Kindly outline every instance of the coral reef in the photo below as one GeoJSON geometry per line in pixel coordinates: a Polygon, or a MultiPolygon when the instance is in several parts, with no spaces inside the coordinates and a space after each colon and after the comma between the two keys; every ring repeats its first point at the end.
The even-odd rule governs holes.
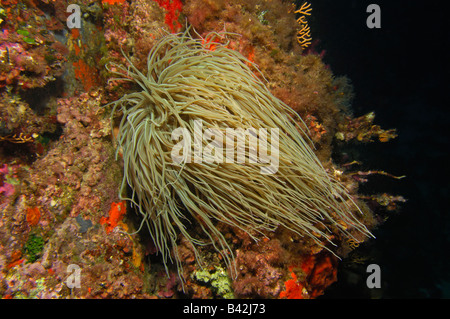
{"type": "Polygon", "coordinates": [[[220,267],[215,266],[213,270],[201,269],[197,270],[192,273],[192,278],[201,284],[205,284],[210,285],[215,298],[232,299],[234,298],[233,289],[232,290],[231,280],[227,273],[227,271],[220,267]]]}
{"type": "Polygon", "coordinates": [[[5,197],[8,197],[14,194],[15,190],[15,186],[13,185],[17,184],[17,182],[15,178],[15,170],[14,166],[9,166],[5,163],[0,169],[1,178],[0,181],[0,194],[5,197]]]}
{"type": "Polygon", "coordinates": [[[375,118],[374,111],[365,115],[355,118],[348,117],[338,125],[337,131],[335,134],[336,139],[347,142],[355,140],[364,143],[371,142],[375,139],[377,139],[381,142],[387,142],[391,139],[397,137],[396,129],[391,129],[387,130],[381,129],[380,125],[374,125],[373,122],[375,118]]]}
{"type": "Polygon", "coordinates": [[[66,50],[61,42],[57,38],[55,31],[61,31],[64,27],[63,23],[58,19],[53,17],[47,18],[44,11],[39,8],[35,3],[31,2],[2,1],[3,16],[2,31],[0,34],[0,53],[2,61],[0,69],[0,88],[7,86],[11,86],[15,88],[24,90],[33,88],[42,87],[55,80],[63,74],[64,70],[65,54],[66,50]]]}
{"type": "Polygon", "coordinates": [[[282,287],[282,280],[285,274],[283,268],[287,258],[287,253],[281,246],[281,242],[277,239],[273,239],[264,241],[258,244],[250,244],[250,247],[243,247],[237,251],[236,261],[236,265],[239,270],[238,276],[233,285],[235,293],[238,297],[245,298],[257,296],[264,298],[274,298],[278,296],[282,287]]]}
{"type": "Polygon", "coordinates": [[[100,105],[103,98],[101,91],[96,91],[58,100],[57,121],[65,125],[60,139],[50,142],[49,150],[29,166],[21,166],[16,169],[19,183],[16,187],[16,192],[3,200],[1,206],[2,226],[0,230],[1,253],[10,270],[2,269],[1,280],[6,280],[7,285],[2,285],[1,294],[5,296],[17,297],[22,296],[32,298],[32,287],[9,283],[12,279],[16,283],[27,278],[30,265],[36,265],[40,270],[33,279],[43,281],[48,288],[46,293],[57,298],[82,296],[87,297],[111,297],[122,298],[147,296],[142,290],[144,283],[141,275],[144,270],[142,247],[136,238],[118,231],[119,226],[122,230],[128,230],[127,225],[120,221],[119,207],[124,212],[126,207],[113,202],[117,201],[118,177],[119,168],[114,159],[114,154],[110,139],[110,125],[100,105]],[[67,267],[73,263],[82,268],[83,287],[70,291],[64,281],[68,278],[67,267]]]}
{"type": "MultiPolygon", "coordinates": [[[[258,66],[271,93],[295,110],[305,122],[316,153],[326,171],[346,188],[364,213],[357,218],[370,229],[377,227],[386,217],[383,212],[397,211],[405,200],[402,196],[389,194],[361,194],[358,188],[374,174],[396,179],[401,178],[377,169],[366,171],[356,169],[350,153],[333,163],[332,152],[339,152],[339,146],[391,141],[397,135],[395,130],[385,130],[376,125],[373,113],[355,117],[351,112],[352,87],[348,78],[335,76],[319,55],[309,47],[307,52],[297,41],[298,26],[295,6],[286,1],[136,0],[78,1],[82,12],[82,29],[69,29],[66,24],[68,0],[2,1],[0,8],[0,179],[0,298],[11,298],[318,298],[337,279],[338,259],[322,246],[283,227],[251,236],[241,229],[217,222],[217,227],[228,243],[235,258],[229,269],[223,256],[209,245],[202,246],[195,252],[191,244],[183,238],[177,239],[177,250],[186,280],[184,284],[179,280],[174,264],[166,271],[157,247],[145,232],[137,232],[141,222],[133,207],[120,202],[118,192],[123,172],[121,153],[115,154],[114,134],[116,127],[111,128],[109,103],[132,91],[134,85],[111,78],[112,63],[125,64],[122,50],[138,69],[145,69],[148,54],[165,29],[169,32],[177,32],[190,24],[201,37],[212,31],[230,32],[228,47],[239,52],[258,66]],[[80,268],[80,286],[71,287],[71,264],[80,268]],[[196,258],[202,259],[202,268],[195,262],[196,258]]],[[[333,230],[336,255],[345,258],[367,240],[338,218],[339,227],[347,228],[354,238],[349,240],[333,230]]],[[[203,225],[186,223],[186,230],[194,234],[200,233],[203,225]]]]}

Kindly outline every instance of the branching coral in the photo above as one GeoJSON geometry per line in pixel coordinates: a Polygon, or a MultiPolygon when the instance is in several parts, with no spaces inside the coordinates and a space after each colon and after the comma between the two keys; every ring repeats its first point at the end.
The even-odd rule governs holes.
{"type": "Polygon", "coordinates": [[[298,23],[300,27],[300,29],[298,32],[297,38],[298,42],[303,48],[307,48],[311,43],[312,38],[311,37],[310,28],[306,19],[306,15],[307,16],[311,15],[310,11],[312,11],[311,5],[306,2],[301,6],[302,7],[298,10],[294,12],[300,14],[300,16],[297,20],[298,23]]]}
{"type": "MultiPolygon", "coordinates": [[[[142,91],[127,94],[113,103],[112,118],[118,109],[122,112],[117,139],[117,154],[122,151],[124,163],[124,176],[119,196],[136,205],[150,233],[167,267],[167,262],[174,259],[181,275],[182,266],[177,249],[177,241],[180,235],[192,243],[195,254],[199,258],[196,246],[212,244],[220,253],[229,266],[234,252],[216,225],[218,221],[246,231],[256,241],[256,234],[272,231],[281,225],[300,235],[309,237],[322,246],[332,243],[330,234],[339,231],[351,238],[350,227],[366,235],[370,235],[369,231],[352,213],[360,210],[342,186],[328,175],[315,155],[305,134],[303,121],[291,108],[273,96],[252,71],[253,64],[239,53],[217,42],[213,51],[201,44],[226,38],[227,34],[210,33],[205,39],[194,39],[187,31],[180,34],[167,34],[155,44],[148,57],[146,70],[142,72],[132,65],[126,66],[115,65],[112,72],[139,85],[142,91]],[[170,157],[176,144],[171,135],[176,128],[184,128],[194,137],[196,121],[201,121],[205,129],[213,129],[225,132],[227,128],[279,129],[279,143],[278,170],[273,174],[261,174],[261,164],[230,162],[177,163],[170,157]],[[187,225],[194,220],[204,234],[190,234],[187,225]],[[131,187],[132,195],[126,197],[127,184],[131,187]],[[335,219],[343,220],[348,227],[343,227],[335,219]]],[[[247,136],[246,153],[261,146],[251,145],[251,138],[247,136]]],[[[206,139],[197,142],[204,148],[209,145],[206,139]]]]}

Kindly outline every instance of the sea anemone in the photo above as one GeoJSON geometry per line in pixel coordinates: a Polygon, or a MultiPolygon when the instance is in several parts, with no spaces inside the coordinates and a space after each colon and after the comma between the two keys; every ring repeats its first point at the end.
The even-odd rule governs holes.
{"type": "Polygon", "coordinates": [[[353,214],[361,212],[344,187],[328,175],[313,151],[311,142],[305,133],[305,125],[296,112],[272,95],[256,74],[261,75],[256,66],[239,53],[226,47],[227,33],[210,33],[204,38],[191,36],[188,30],[178,34],[165,34],[149,52],[146,71],[138,70],[127,56],[128,66],[110,65],[108,69],[121,78],[136,83],[140,89],[112,103],[112,122],[120,109],[121,116],[117,138],[117,153],[123,153],[124,173],[119,196],[131,202],[142,216],[142,225],[146,225],[167,269],[167,262],[175,260],[178,271],[182,277],[182,264],[176,248],[181,235],[190,242],[200,264],[198,246],[212,244],[229,266],[234,257],[231,247],[217,227],[218,222],[242,229],[253,238],[282,226],[302,236],[308,236],[321,246],[331,243],[330,234],[340,231],[351,238],[350,228],[370,237],[370,232],[353,214]],[[234,143],[234,137],[226,135],[227,129],[243,129],[245,142],[245,148],[233,147],[234,152],[245,151],[248,155],[266,151],[266,159],[240,161],[234,156],[225,161],[218,151],[223,144],[218,136],[226,136],[226,142],[234,143]],[[173,134],[179,128],[193,136],[197,133],[199,122],[205,131],[210,133],[210,138],[190,139],[183,133],[184,142],[193,139],[194,161],[190,155],[190,144],[186,143],[180,162],[179,152],[173,152],[180,145],[173,134]],[[271,148],[264,146],[262,138],[256,139],[256,132],[270,132],[275,132],[266,136],[271,148]],[[186,226],[194,222],[204,234],[192,234],[186,226]],[[267,165],[269,159],[277,161],[275,169],[267,165]],[[199,155],[203,155],[202,160],[194,160],[199,155]]]}

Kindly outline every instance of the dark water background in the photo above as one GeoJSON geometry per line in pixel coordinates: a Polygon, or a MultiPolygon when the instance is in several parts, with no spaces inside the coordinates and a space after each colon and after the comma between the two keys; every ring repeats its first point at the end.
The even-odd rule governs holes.
{"type": "Polygon", "coordinates": [[[448,50],[450,39],[450,26],[444,1],[410,1],[312,0],[313,14],[309,21],[314,37],[321,40],[318,50],[327,50],[324,59],[335,75],[347,75],[353,83],[356,95],[353,105],[354,115],[359,116],[372,111],[376,113],[375,123],[385,129],[398,128],[398,138],[387,143],[375,143],[358,147],[359,155],[364,164],[362,168],[383,170],[396,175],[408,175],[404,180],[394,180],[387,177],[371,177],[370,182],[361,189],[365,194],[388,193],[401,195],[408,199],[400,213],[394,214],[376,234],[377,240],[360,249],[381,267],[382,288],[377,291],[368,289],[365,283],[365,265],[351,269],[343,263],[338,274],[339,278],[323,298],[341,297],[424,298],[450,298],[450,255],[449,168],[449,85],[448,50]],[[366,8],[372,2],[381,7],[381,29],[369,29],[366,25],[366,8]]]}

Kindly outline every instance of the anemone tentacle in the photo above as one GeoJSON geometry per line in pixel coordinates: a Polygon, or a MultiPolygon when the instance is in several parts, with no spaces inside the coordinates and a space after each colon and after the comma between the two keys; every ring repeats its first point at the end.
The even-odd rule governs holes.
{"type": "MultiPolygon", "coordinates": [[[[180,235],[190,241],[198,259],[197,245],[212,244],[222,255],[229,266],[234,257],[232,249],[216,226],[218,221],[242,229],[256,240],[256,234],[274,230],[281,225],[303,236],[309,236],[321,246],[330,241],[331,225],[349,237],[353,237],[347,228],[337,222],[336,217],[365,235],[372,236],[355,215],[361,211],[343,186],[330,177],[314,153],[311,142],[305,133],[306,127],[297,113],[273,95],[256,75],[257,67],[237,52],[215,42],[214,50],[209,50],[204,40],[228,35],[215,33],[210,34],[203,39],[193,39],[188,31],[178,34],[167,34],[156,43],[149,54],[146,72],[138,71],[127,57],[129,67],[118,66],[116,74],[138,84],[142,90],[124,96],[113,103],[112,118],[119,109],[122,113],[117,140],[117,150],[122,150],[124,165],[124,175],[120,193],[121,198],[131,201],[137,208],[166,265],[170,261],[175,262],[181,276],[183,267],[177,251],[177,241],[180,235]],[[261,174],[261,164],[235,163],[174,163],[171,153],[177,141],[172,140],[171,134],[178,127],[186,129],[194,137],[196,121],[201,121],[204,129],[215,129],[224,132],[229,128],[278,129],[278,170],[273,174],[261,174]],[[190,234],[186,226],[190,219],[196,221],[208,240],[190,234]],[[128,186],[133,193],[129,198],[123,195],[128,186]]],[[[259,148],[248,139],[247,151],[259,148]]],[[[201,146],[206,147],[207,143],[204,139],[201,146]]]]}

